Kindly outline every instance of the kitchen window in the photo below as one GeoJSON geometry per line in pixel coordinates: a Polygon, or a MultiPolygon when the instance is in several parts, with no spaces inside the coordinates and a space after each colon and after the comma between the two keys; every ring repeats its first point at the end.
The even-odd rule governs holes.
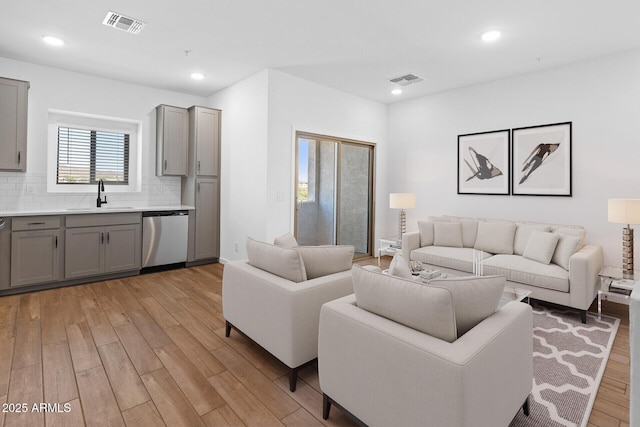
{"type": "Polygon", "coordinates": [[[48,131],[47,176],[47,192],[52,193],[95,193],[95,184],[102,179],[110,192],[141,192],[141,122],[134,120],[55,110],[49,110],[48,131]]]}
{"type": "Polygon", "coordinates": [[[129,180],[129,145],[130,137],[129,133],[108,132],[91,129],[82,129],[59,126],[57,134],[57,142],[58,146],[56,184],[94,184],[101,180],[108,184],[127,185],[129,180]]]}

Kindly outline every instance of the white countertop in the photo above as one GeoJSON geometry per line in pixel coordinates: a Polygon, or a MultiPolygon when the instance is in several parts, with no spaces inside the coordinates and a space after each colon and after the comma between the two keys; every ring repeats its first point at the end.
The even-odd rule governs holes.
{"type": "Polygon", "coordinates": [[[119,207],[117,206],[96,208],[98,207],[76,208],[52,208],[37,210],[1,211],[0,212],[0,217],[12,217],[33,216],[56,215],[94,214],[99,213],[108,213],[137,212],[181,210],[194,210],[194,206],[184,205],[171,205],[167,206],[125,206],[119,207]]]}

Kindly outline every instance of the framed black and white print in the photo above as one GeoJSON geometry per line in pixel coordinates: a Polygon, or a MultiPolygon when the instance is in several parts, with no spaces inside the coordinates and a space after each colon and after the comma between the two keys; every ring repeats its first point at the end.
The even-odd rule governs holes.
{"type": "Polygon", "coordinates": [[[509,169],[510,131],[507,129],[473,134],[458,135],[458,194],[510,195],[509,169]]]}
{"type": "Polygon", "coordinates": [[[552,124],[512,129],[512,195],[572,196],[572,159],[571,154],[572,122],[552,124]]]}

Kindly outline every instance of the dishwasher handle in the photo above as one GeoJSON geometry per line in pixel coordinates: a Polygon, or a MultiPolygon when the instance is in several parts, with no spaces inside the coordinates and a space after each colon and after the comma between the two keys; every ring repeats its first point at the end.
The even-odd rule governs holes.
{"type": "Polygon", "coordinates": [[[150,217],[171,216],[184,216],[188,215],[188,211],[184,210],[179,210],[181,211],[149,211],[143,212],[142,217],[150,217]]]}

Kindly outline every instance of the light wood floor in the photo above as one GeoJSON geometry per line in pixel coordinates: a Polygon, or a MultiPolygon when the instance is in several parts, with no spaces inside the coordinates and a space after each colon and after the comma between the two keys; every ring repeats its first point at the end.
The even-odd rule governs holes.
{"type": "MultiPolygon", "coordinates": [[[[210,265],[0,298],[0,401],[9,412],[0,412],[0,426],[106,426],[204,426],[299,426],[354,425],[334,406],[328,422],[321,418],[322,398],[315,367],[301,371],[296,393],[289,392],[287,369],[271,356],[234,331],[225,339],[221,302],[222,265],[210,265]],[[33,403],[60,404],[34,412],[33,403]],[[16,412],[20,405],[27,403],[27,412],[16,412]]],[[[629,421],[629,352],[627,307],[609,303],[605,311],[623,318],[589,424],[593,426],[626,426],[629,421]]]]}

